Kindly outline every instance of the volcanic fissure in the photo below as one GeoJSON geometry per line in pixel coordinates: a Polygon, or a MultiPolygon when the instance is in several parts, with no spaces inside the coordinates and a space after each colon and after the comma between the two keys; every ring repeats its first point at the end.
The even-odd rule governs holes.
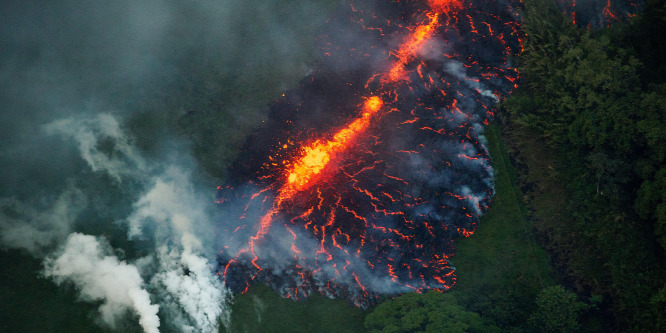
{"type": "Polygon", "coordinates": [[[446,290],[455,283],[454,269],[448,259],[454,254],[454,238],[472,235],[493,194],[493,171],[481,132],[493,117],[495,103],[515,88],[518,74],[508,61],[521,50],[521,34],[518,28],[518,14],[505,1],[469,2],[458,0],[420,1],[355,1],[337,12],[324,27],[317,41],[321,50],[319,65],[301,84],[271,105],[269,120],[248,139],[241,157],[235,162],[227,185],[219,188],[218,201],[221,209],[232,213],[218,228],[220,274],[231,289],[243,293],[254,281],[268,284],[285,297],[301,299],[313,292],[346,299],[363,308],[373,303],[379,295],[431,289],[446,290]]]}

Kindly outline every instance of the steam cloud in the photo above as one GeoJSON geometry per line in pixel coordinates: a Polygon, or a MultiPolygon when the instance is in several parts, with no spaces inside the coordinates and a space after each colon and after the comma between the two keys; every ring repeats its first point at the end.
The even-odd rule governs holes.
{"type": "Polygon", "coordinates": [[[164,287],[169,297],[175,299],[178,306],[168,309],[179,316],[181,311],[193,320],[194,327],[184,326],[188,330],[199,330],[206,332],[217,330],[217,321],[222,320],[227,326],[230,319],[226,304],[231,295],[226,290],[223,283],[214,275],[213,268],[204,255],[205,250],[200,234],[211,228],[210,214],[207,210],[206,204],[211,199],[196,192],[189,181],[189,176],[178,168],[171,166],[161,176],[154,180],[154,184],[136,203],[134,213],[128,218],[130,238],[141,237],[145,226],[155,230],[156,244],[175,243],[179,246],[158,246],[155,253],[160,262],[158,272],[150,282],[157,288],[164,287]]]}
{"type": "Polygon", "coordinates": [[[84,301],[99,302],[102,322],[112,326],[134,312],[145,332],[166,331],[210,332],[229,324],[230,293],[216,273],[213,231],[220,211],[214,205],[215,179],[205,171],[219,171],[221,175],[248,130],[265,114],[265,101],[308,72],[310,35],[306,40],[287,23],[299,22],[298,29],[311,31],[325,19],[326,11],[319,3],[282,3],[232,0],[87,2],[79,0],[59,0],[46,3],[34,0],[10,0],[0,3],[0,120],[0,248],[21,250],[7,253],[33,256],[44,263],[43,275],[58,284],[73,284],[84,301]],[[194,157],[193,147],[199,150],[209,139],[215,165],[200,166],[194,157]],[[242,89],[256,90],[255,81],[267,85],[258,96],[242,89]]]}
{"type": "Polygon", "coordinates": [[[104,301],[99,310],[101,316],[105,323],[113,327],[126,309],[133,309],[139,316],[139,321],[145,332],[153,333],[159,331],[160,320],[157,315],[159,306],[151,304],[149,294],[143,287],[143,281],[136,267],[125,262],[112,255],[108,255],[111,251],[108,245],[97,240],[94,236],[72,233],[68,238],[63,250],[57,256],[51,256],[46,259],[44,273],[48,277],[52,277],[56,284],[61,284],[66,281],[72,281],[80,290],[82,299],[88,301],[104,301]]]}
{"type": "MultiPolygon", "coordinates": [[[[115,222],[127,225],[127,238],[149,240],[154,246],[153,250],[143,249],[151,255],[138,261],[150,279],[149,290],[158,295],[160,300],[173,300],[163,305],[164,310],[173,318],[171,323],[184,331],[210,332],[218,329],[218,322],[229,324],[228,302],[231,296],[223,284],[214,273],[214,268],[207,259],[212,257],[210,249],[206,249],[203,242],[211,242],[206,231],[212,229],[211,216],[212,199],[195,190],[189,172],[182,169],[182,165],[154,165],[144,159],[130,143],[130,139],[119,127],[119,122],[109,114],[101,114],[93,118],[59,120],[44,126],[48,134],[58,134],[76,143],[82,158],[95,173],[107,175],[117,187],[129,182],[145,188],[133,205],[133,212],[124,220],[115,222]],[[101,140],[115,146],[113,156],[99,149],[101,140]]],[[[153,324],[157,318],[146,314],[145,307],[150,304],[147,291],[137,287],[143,284],[136,267],[121,263],[114,257],[104,256],[93,236],[71,235],[65,245],[64,253],[56,259],[48,258],[45,262],[47,276],[53,276],[56,283],[69,279],[81,288],[82,298],[89,300],[104,299],[106,303],[99,309],[105,322],[111,324],[120,316],[126,307],[132,307],[141,317],[140,322],[146,331],[157,331],[157,326],[153,324]],[[126,291],[116,296],[114,286],[116,278],[128,280],[118,287],[126,291]],[[80,261],[75,258],[76,253],[84,253],[80,261]]],[[[151,306],[156,315],[158,306],[151,306]]]]}
{"type": "Polygon", "coordinates": [[[55,121],[44,127],[48,136],[58,134],[69,137],[77,142],[81,157],[89,166],[93,172],[102,172],[106,173],[119,183],[124,177],[136,172],[145,172],[146,164],[122,132],[118,122],[111,114],[103,113],[92,119],[64,119],[55,121]],[[98,145],[101,138],[114,142],[114,158],[98,150],[98,145]]]}
{"type": "Polygon", "coordinates": [[[79,205],[86,200],[80,190],[72,188],[65,191],[59,195],[53,204],[44,211],[40,211],[13,198],[0,198],[0,227],[2,231],[0,235],[3,245],[12,248],[21,248],[36,256],[44,255],[44,248],[50,248],[53,244],[63,242],[71,231],[73,219],[80,211],[79,205]]]}

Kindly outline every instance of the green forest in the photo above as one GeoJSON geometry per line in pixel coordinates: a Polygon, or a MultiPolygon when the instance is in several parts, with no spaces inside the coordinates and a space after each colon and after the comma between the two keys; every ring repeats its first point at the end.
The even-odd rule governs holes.
{"type": "Polygon", "coordinates": [[[663,1],[648,1],[642,15],[604,29],[576,28],[550,1],[526,1],[523,28],[527,36],[524,52],[518,61],[523,81],[518,91],[503,103],[499,119],[507,133],[507,142],[517,150],[517,162],[525,165],[521,180],[537,236],[549,254],[555,278],[594,308],[604,325],[603,331],[620,331],[653,332],[666,330],[666,293],[664,257],[666,246],[666,144],[666,84],[663,79],[666,68],[662,62],[665,51],[661,38],[666,30],[666,13],[663,1]]]}

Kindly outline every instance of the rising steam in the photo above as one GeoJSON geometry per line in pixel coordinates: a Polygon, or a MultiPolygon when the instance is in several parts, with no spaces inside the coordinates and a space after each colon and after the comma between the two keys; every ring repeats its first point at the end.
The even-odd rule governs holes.
{"type": "MultiPolygon", "coordinates": [[[[155,265],[154,270],[146,270],[149,276],[151,290],[163,297],[159,299],[172,300],[164,305],[164,310],[178,320],[174,324],[185,331],[211,332],[218,329],[218,322],[229,325],[229,313],[226,307],[231,295],[214,273],[214,268],[209,262],[210,252],[202,244],[207,240],[206,231],[212,229],[210,208],[212,201],[194,189],[189,172],[176,165],[157,166],[151,164],[138,154],[123,131],[119,128],[117,119],[108,114],[102,114],[95,118],[59,120],[46,126],[47,133],[57,133],[75,141],[83,158],[94,172],[108,175],[120,186],[125,183],[141,184],[145,187],[143,194],[139,196],[133,206],[133,211],[125,220],[128,239],[149,239],[154,245],[151,256],[141,261],[142,266],[155,265]],[[102,140],[115,146],[114,155],[98,150],[102,140]]],[[[95,277],[92,271],[79,272],[83,265],[66,255],[56,260],[58,270],[53,270],[52,276],[68,277],[81,287],[82,296],[91,294],[86,288],[90,283],[80,283],[82,277],[95,277]]],[[[115,310],[122,308],[115,306],[108,306],[101,310],[109,320],[120,315],[115,310]]],[[[99,287],[105,287],[104,283],[113,283],[113,279],[98,280],[99,287]]],[[[108,294],[94,294],[98,298],[106,298],[108,294]]],[[[78,247],[79,250],[97,249],[94,247],[78,247]]],[[[91,258],[99,257],[98,252],[91,252],[91,258]]],[[[73,246],[82,243],[79,236],[73,246]]],[[[65,254],[71,254],[66,249],[70,247],[69,242],[66,246],[65,254]]],[[[113,260],[106,256],[103,260],[113,260]]],[[[122,268],[129,267],[123,263],[122,268]]],[[[47,268],[51,261],[47,260],[47,268]]],[[[113,304],[113,300],[106,300],[113,304]]]]}
{"type": "Polygon", "coordinates": [[[321,3],[281,3],[231,0],[90,2],[77,0],[59,0],[50,2],[9,0],[0,3],[0,46],[0,247],[12,255],[29,255],[43,261],[43,276],[60,285],[73,285],[82,300],[100,304],[101,324],[113,326],[135,317],[146,332],[165,331],[211,332],[229,324],[230,293],[217,274],[213,233],[219,212],[214,204],[215,176],[223,175],[242,138],[264,113],[265,102],[308,71],[310,32],[325,19],[326,9],[321,3]],[[232,129],[214,137],[215,147],[207,153],[208,163],[201,166],[192,156],[200,153],[206,133],[220,129],[232,129]],[[256,90],[255,81],[265,85],[260,98],[248,95],[248,90],[256,90]],[[298,21],[298,32],[288,25],[298,21]]]}
{"type": "Polygon", "coordinates": [[[81,291],[81,299],[88,301],[102,301],[99,311],[104,322],[113,328],[119,319],[123,318],[124,312],[131,309],[139,316],[139,321],[145,332],[152,333],[159,332],[160,321],[157,315],[159,306],[152,304],[148,293],[144,287],[144,282],[135,266],[119,260],[114,255],[110,255],[111,250],[108,244],[99,241],[94,236],[72,233],[68,238],[61,252],[50,256],[44,262],[44,274],[48,277],[52,277],[55,283],[59,285],[70,280],[81,291]]]}

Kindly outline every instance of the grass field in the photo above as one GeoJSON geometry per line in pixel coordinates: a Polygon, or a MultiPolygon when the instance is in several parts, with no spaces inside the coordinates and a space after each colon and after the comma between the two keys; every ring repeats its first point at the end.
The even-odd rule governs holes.
{"type": "Polygon", "coordinates": [[[313,295],[303,302],[297,302],[281,297],[266,285],[254,285],[247,293],[236,297],[232,309],[232,323],[230,331],[234,333],[249,332],[323,332],[363,332],[364,311],[349,304],[345,301],[340,299],[331,300],[319,294],[313,295]]]}
{"type": "Polygon", "coordinates": [[[544,287],[556,284],[550,273],[547,255],[535,239],[533,226],[527,217],[526,207],[522,204],[522,192],[517,188],[516,171],[509,161],[509,157],[501,137],[499,128],[495,125],[487,127],[486,134],[495,173],[495,195],[490,208],[482,218],[478,229],[471,237],[456,240],[456,255],[450,260],[456,268],[457,282],[450,291],[470,310],[491,318],[504,327],[517,325],[524,322],[531,309],[535,295],[544,287]]]}

